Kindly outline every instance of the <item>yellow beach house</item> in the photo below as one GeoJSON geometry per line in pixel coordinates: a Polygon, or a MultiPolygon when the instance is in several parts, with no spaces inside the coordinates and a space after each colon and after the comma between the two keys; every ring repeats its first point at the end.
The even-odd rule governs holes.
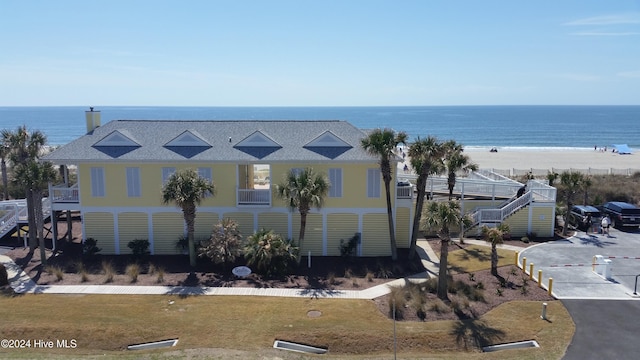
{"type": "MultiPolygon", "coordinates": [[[[216,185],[215,196],[207,197],[197,209],[196,226],[196,239],[208,238],[214,224],[224,218],[234,219],[245,237],[262,228],[272,229],[286,237],[296,239],[300,225],[299,213],[290,211],[284,202],[274,196],[275,186],[290,169],[309,167],[326,175],[332,185],[322,210],[313,209],[307,220],[303,254],[310,252],[314,256],[340,256],[340,241],[360,234],[357,256],[386,256],[391,255],[384,188],[377,158],[368,155],[360,146],[360,140],[368,134],[345,121],[192,121],[114,120],[100,126],[100,111],[87,111],[87,134],[47,154],[41,159],[60,165],[77,166],[77,183],[50,186],[52,212],[68,210],[80,211],[84,238],[95,238],[105,254],[129,254],[128,242],[135,239],[149,239],[151,254],[177,254],[176,241],[186,233],[181,210],[174,206],[161,204],[161,190],[164,182],[176,169],[191,168],[216,185]]],[[[395,177],[391,191],[398,247],[408,247],[412,212],[412,188],[396,186],[395,177]]]]}

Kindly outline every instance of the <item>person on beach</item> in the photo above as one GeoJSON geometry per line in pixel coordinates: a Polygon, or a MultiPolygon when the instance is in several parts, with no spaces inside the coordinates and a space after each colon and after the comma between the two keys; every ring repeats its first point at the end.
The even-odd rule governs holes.
{"type": "Polygon", "coordinates": [[[609,235],[610,220],[608,215],[605,215],[602,219],[601,224],[602,232],[603,236],[606,232],[606,235],[609,235]]]}

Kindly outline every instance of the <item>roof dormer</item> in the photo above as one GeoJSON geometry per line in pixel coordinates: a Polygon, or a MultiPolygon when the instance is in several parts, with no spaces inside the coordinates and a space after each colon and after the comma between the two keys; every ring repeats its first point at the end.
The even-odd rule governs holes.
{"type": "Polygon", "coordinates": [[[258,130],[253,133],[242,140],[233,147],[243,152],[253,156],[259,159],[261,159],[282,148],[282,146],[265,134],[258,130]]]}
{"type": "Polygon", "coordinates": [[[330,131],[326,131],[303,146],[304,148],[331,159],[334,159],[352,148],[352,146],[330,131]]]}
{"type": "Polygon", "coordinates": [[[182,133],[164,145],[164,147],[186,158],[190,158],[212,147],[208,142],[194,130],[187,130],[182,133]]]}

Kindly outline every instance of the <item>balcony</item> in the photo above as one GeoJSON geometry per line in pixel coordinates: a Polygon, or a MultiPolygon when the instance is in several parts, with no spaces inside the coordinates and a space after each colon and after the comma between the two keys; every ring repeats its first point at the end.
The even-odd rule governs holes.
{"type": "Polygon", "coordinates": [[[241,189],[237,188],[237,206],[271,206],[271,189],[241,189]]]}
{"type": "Polygon", "coordinates": [[[49,186],[49,197],[52,203],[79,203],[79,189],[77,183],[72,186],[68,187],[65,185],[49,186]]]}
{"type": "Polygon", "coordinates": [[[396,198],[399,199],[412,199],[414,191],[414,187],[412,183],[408,180],[404,179],[402,179],[397,182],[396,187],[396,198]]]}

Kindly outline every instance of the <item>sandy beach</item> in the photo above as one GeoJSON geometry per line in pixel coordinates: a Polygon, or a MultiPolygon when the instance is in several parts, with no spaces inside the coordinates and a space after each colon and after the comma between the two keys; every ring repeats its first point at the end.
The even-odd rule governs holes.
{"type": "Polygon", "coordinates": [[[640,154],[618,154],[610,151],[606,152],[591,150],[562,150],[544,149],[536,150],[504,149],[493,153],[487,150],[479,150],[473,149],[464,151],[482,169],[537,169],[541,170],[556,169],[604,170],[617,169],[636,169],[640,172],[640,154]]]}

